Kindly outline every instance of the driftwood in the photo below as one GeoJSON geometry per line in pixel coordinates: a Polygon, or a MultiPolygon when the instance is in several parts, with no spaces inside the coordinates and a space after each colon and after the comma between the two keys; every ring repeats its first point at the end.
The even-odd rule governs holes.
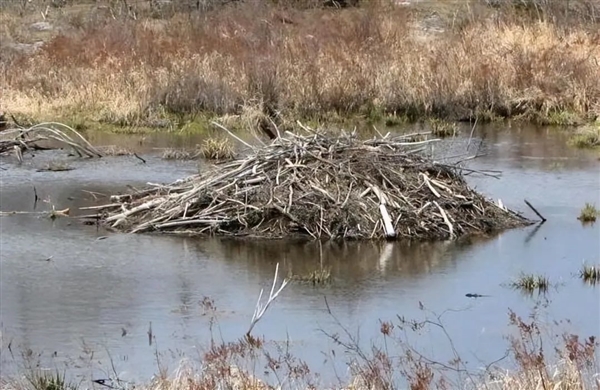
{"type": "Polygon", "coordinates": [[[53,122],[42,123],[26,128],[19,127],[2,131],[0,138],[0,155],[3,154],[15,153],[17,158],[21,163],[23,153],[27,151],[45,149],[52,149],[53,147],[40,145],[40,143],[55,143],[63,147],[67,147],[71,149],[80,157],[101,157],[103,154],[95,148],[79,133],[72,128],[64,124],[53,122]]]}
{"type": "Polygon", "coordinates": [[[218,165],[213,170],[166,185],[154,184],[140,191],[111,197],[111,204],[93,207],[103,212],[99,217],[103,223],[127,232],[166,232],[171,233],[271,237],[309,236],[315,239],[372,239],[387,238],[454,239],[465,234],[482,233],[529,224],[528,220],[516,213],[501,207],[469,188],[457,167],[436,163],[425,156],[431,142],[435,140],[413,142],[410,136],[393,137],[389,135],[361,141],[354,133],[334,136],[313,132],[307,137],[287,132],[277,137],[270,145],[254,149],[246,157],[218,165]]]}

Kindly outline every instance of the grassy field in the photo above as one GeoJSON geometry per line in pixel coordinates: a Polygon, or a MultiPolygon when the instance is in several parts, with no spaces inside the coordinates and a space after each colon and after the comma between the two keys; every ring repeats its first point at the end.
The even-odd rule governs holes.
{"type": "Polygon", "coordinates": [[[81,127],[91,123],[125,127],[180,128],[185,125],[202,128],[214,117],[236,129],[252,129],[273,123],[285,127],[298,119],[319,122],[359,118],[391,124],[434,117],[450,120],[493,120],[509,117],[544,124],[568,125],[593,121],[600,116],[600,5],[593,0],[527,0],[517,7],[509,0],[497,0],[492,7],[483,0],[422,1],[407,5],[384,0],[363,1],[359,7],[321,7],[322,0],[237,1],[213,0],[160,2],[148,0],[50,1],[11,2],[5,0],[0,14],[2,87],[0,109],[25,120],[63,120],[81,127]]]}

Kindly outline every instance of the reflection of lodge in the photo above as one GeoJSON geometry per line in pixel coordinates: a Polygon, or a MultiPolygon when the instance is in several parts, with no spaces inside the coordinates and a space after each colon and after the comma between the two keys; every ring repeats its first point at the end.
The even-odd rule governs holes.
{"type": "Polygon", "coordinates": [[[249,271],[267,277],[272,274],[276,262],[280,262],[280,268],[285,274],[291,271],[295,274],[307,274],[321,267],[330,267],[332,276],[342,284],[361,282],[379,275],[390,277],[414,277],[427,274],[437,269],[453,264],[458,254],[471,244],[485,239],[465,238],[457,242],[396,242],[392,243],[367,241],[343,242],[324,242],[258,241],[218,239],[207,241],[194,241],[201,251],[208,252],[213,256],[227,262],[245,262],[249,271]]]}

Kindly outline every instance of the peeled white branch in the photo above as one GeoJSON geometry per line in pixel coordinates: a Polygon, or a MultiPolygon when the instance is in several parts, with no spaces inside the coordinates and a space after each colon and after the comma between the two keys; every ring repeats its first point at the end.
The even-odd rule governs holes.
{"type": "Polygon", "coordinates": [[[262,317],[271,303],[275,300],[281,291],[285,288],[289,281],[286,279],[284,279],[279,289],[275,293],[275,286],[277,282],[278,271],[279,263],[277,263],[273,282],[269,297],[264,307],[261,303],[261,300],[263,292],[263,289],[261,289],[256,306],[251,322],[250,326],[247,332],[248,337],[252,330],[255,325],[262,317]]]}

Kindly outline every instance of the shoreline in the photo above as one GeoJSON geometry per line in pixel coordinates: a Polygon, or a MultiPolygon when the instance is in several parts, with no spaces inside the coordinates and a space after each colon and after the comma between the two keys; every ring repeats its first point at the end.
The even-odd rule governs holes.
{"type": "Polygon", "coordinates": [[[86,5],[49,9],[42,27],[35,3],[20,16],[10,9],[0,13],[4,28],[2,92],[0,110],[34,121],[52,118],[75,124],[98,125],[118,131],[136,128],[205,131],[207,123],[216,118],[236,130],[270,129],[272,122],[283,129],[292,126],[297,118],[325,124],[359,118],[367,122],[408,123],[435,118],[449,121],[468,120],[480,123],[508,119],[544,125],[574,126],[592,123],[600,117],[600,35],[592,29],[600,22],[587,20],[585,15],[573,13],[569,20],[555,23],[549,10],[545,18],[526,15],[515,9],[475,5],[468,7],[453,5],[394,6],[384,2],[350,9],[302,9],[273,5],[231,4],[203,12],[165,12],[156,16],[138,6],[136,17],[125,14],[113,16],[105,9],[86,5]],[[44,42],[29,51],[18,45],[33,44],[25,42],[44,42]]]}

